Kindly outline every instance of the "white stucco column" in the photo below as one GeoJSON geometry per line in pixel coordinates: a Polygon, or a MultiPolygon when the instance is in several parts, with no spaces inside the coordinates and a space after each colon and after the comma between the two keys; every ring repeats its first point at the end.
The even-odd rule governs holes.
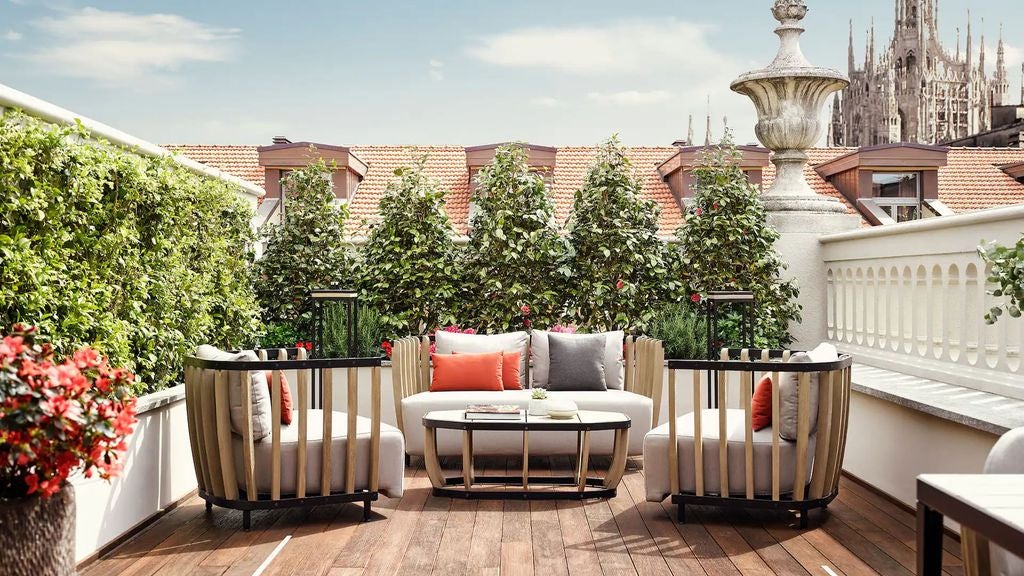
{"type": "Polygon", "coordinates": [[[771,12],[780,25],[774,30],[780,39],[780,48],[774,60],[768,67],[743,74],[731,84],[731,89],[750,98],[757,109],[758,119],[755,129],[758,140],[773,152],[772,161],[776,168],[776,177],[771,187],[762,193],[761,199],[769,213],[769,220],[782,235],[775,248],[789,265],[787,277],[796,279],[799,286],[803,320],[800,325],[790,327],[796,340],[794,348],[810,348],[825,339],[826,303],[825,269],[818,237],[825,234],[855,229],[860,219],[846,213],[846,207],[836,199],[816,194],[805,180],[806,151],[820,140],[824,131],[821,114],[824,103],[831,94],[849,85],[846,76],[834,70],[811,66],[800,49],[799,38],[805,29],[800,25],[808,10],[803,0],[775,0],[771,12]]]}

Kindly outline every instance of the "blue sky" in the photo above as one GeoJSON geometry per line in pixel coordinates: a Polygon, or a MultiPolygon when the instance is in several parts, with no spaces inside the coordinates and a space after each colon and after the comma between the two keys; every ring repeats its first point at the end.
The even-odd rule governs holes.
{"type": "MultiPolygon", "coordinates": [[[[628,145],[665,145],[686,135],[688,115],[693,114],[698,138],[702,139],[709,98],[715,136],[721,136],[723,115],[741,142],[753,141],[754,110],[748,99],[728,91],[728,83],[740,73],[769,64],[777,47],[768,0],[686,1],[682,0],[414,1],[129,1],[0,0],[0,82],[158,143],[268,143],[273,135],[337,144],[478,144],[520,139],[546,145],[591,144],[617,132],[628,145]]],[[[874,16],[878,48],[887,43],[893,27],[893,0],[806,0],[810,8],[802,47],[813,64],[846,70],[848,21],[854,19],[857,60],[864,59],[864,31],[874,16]]],[[[940,27],[948,48],[954,51],[957,25],[965,29],[967,6],[972,5],[976,45],[983,29],[992,65],[1000,21],[1019,23],[1004,30],[1011,70],[1011,94],[1019,94],[1024,38],[1021,0],[940,0],[940,27]]]]}

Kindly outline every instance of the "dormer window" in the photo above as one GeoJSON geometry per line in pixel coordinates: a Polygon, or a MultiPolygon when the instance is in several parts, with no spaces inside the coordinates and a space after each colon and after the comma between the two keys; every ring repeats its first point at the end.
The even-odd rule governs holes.
{"type": "MultiPolygon", "coordinates": [[[[518,144],[527,152],[528,164],[533,172],[543,176],[548,183],[552,184],[557,148],[526,143],[518,144]]],[[[511,143],[496,143],[465,148],[467,167],[471,189],[476,190],[476,174],[493,160],[497,149],[511,143]]]]}
{"type": "MultiPolygon", "coordinates": [[[[705,150],[704,146],[683,146],[672,156],[658,166],[657,170],[663,181],[667,183],[680,207],[685,209],[685,203],[694,196],[693,186],[695,182],[691,171],[700,164],[705,150]]],[[[736,147],[741,154],[740,167],[753,185],[760,185],[762,181],[764,168],[768,166],[769,162],[770,151],[764,147],[744,145],[736,147]]]]}
{"type": "Polygon", "coordinates": [[[293,170],[304,168],[320,158],[333,170],[329,178],[337,202],[348,202],[354,196],[356,189],[365,176],[369,166],[346,147],[306,142],[292,142],[283,137],[274,137],[274,145],[257,148],[260,166],[264,168],[266,197],[260,211],[266,213],[265,221],[274,218],[279,218],[286,208],[284,204],[285,196],[282,184],[284,176],[293,170]]]}
{"type": "Polygon", "coordinates": [[[891,224],[935,216],[943,216],[953,214],[938,198],[938,169],[947,164],[948,148],[916,144],[903,143],[865,147],[816,166],[816,171],[836,188],[873,225],[891,224]]]}
{"type": "Polygon", "coordinates": [[[879,172],[872,172],[872,198],[878,207],[896,222],[916,220],[921,217],[921,182],[922,178],[920,172],[879,172]]]}

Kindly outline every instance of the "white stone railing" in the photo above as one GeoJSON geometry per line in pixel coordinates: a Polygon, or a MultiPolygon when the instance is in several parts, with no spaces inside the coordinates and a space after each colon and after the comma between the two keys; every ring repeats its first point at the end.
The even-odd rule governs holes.
{"type": "Polygon", "coordinates": [[[1024,230],[1024,204],[1011,207],[831,235],[821,238],[826,270],[826,306],[827,338],[840,348],[853,354],[858,362],[913,375],[1024,399],[1024,371],[1021,366],[1021,344],[1024,339],[1024,319],[1014,319],[1005,314],[995,326],[985,324],[984,312],[1001,301],[986,294],[987,268],[975,249],[983,241],[995,240],[1003,244],[1014,244],[1024,230]]]}

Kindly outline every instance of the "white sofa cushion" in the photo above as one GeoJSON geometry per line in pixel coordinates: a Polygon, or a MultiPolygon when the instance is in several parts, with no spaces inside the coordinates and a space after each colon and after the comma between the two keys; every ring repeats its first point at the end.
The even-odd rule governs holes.
{"type": "MultiPolygon", "coordinates": [[[[605,350],[604,365],[605,385],[610,390],[623,390],[624,372],[623,347],[625,334],[622,330],[602,333],[608,337],[605,350]]],[[[531,334],[531,350],[533,361],[531,387],[538,387],[547,388],[549,379],[550,359],[548,336],[549,332],[535,329],[531,334]]],[[[579,336],[589,336],[585,334],[559,334],[570,337],[579,336]]]]}
{"type": "MultiPolygon", "coordinates": [[[[404,463],[404,442],[401,432],[395,427],[382,423],[380,438],[379,491],[388,497],[400,497],[403,493],[404,463]]],[[[306,492],[307,496],[320,496],[323,426],[323,410],[307,410],[307,435],[306,492]]],[[[293,411],[292,424],[281,428],[281,495],[292,495],[296,493],[299,426],[299,411],[293,411]]],[[[345,486],[347,447],[347,414],[343,412],[332,412],[331,472],[331,492],[342,492],[345,486]]],[[[365,489],[369,486],[371,419],[358,416],[356,431],[356,489],[365,489]]],[[[269,436],[254,444],[254,466],[257,491],[269,494],[272,484],[272,440],[269,436]]],[[[233,448],[236,474],[240,489],[245,489],[242,439],[233,434],[233,448]]]]}
{"type": "MultiPolygon", "coordinates": [[[[789,440],[796,440],[798,433],[799,409],[799,373],[781,373],[780,378],[780,417],[782,421],[780,426],[780,437],[789,440]]],[[[828,343],[821,343],[814,349],[806,353],[797,353],[791,357],[790,362],[797,363],[810,363],[833,362],[838,360],[838,352],[834,346],[828,343]]],[[[818,402],[819,388],[818,384],[819,372],[812,372],[809,378],[809,412],[810,434],[815,433],[817,426],[818,402]]]]}
{"type": "MultiPolygon", "coordinates": [[[[464,392],[424,392],[407,397],[401,401],[407,452],[412,455],[422,456],[424,452],[424,431],[421,420],[426,413],[437,410],[459,410],[471,404],[511,404],[527,408],[532,393],[528,390],[506,390],[499,392],[482,391],[464,392]]],[[[652,399],[635,393],[618,390],[596,391],[548,392],[551,400],[571,400],[582,410],[620,412],[630,417],[629,454],[636,456],[642,453],[644,435],[651,429],[653,406],[652,399]]],[[[522,454],[522,434],[517,432],[480,431],[474,433],[474,453],[478,455],[516,456],[522,454]]],[[[563,432],[534,431],[529,433],[530,454],[539,456],[572,455],[576,453],[576,432],[563,432]]],[[[461,455],[462,445],[461,431],[453,430],[437,430],[438,453],[443,456],[461,455]]],[[[611,430],[591,433],[591,455],[612,455],[614,435],[611,430]]]]}
{"type": "MultiPolygon", "coordinates": [[[[668,422],[647,433],[643,446],[645,486],[647,501],[660,502],[670,494],[668,455],[668,422]]],[[[745,414],[743,410],[727,409],[726,413],[728,445],[727,452],[729,490],[733,496],[744,497],[746,484],[745,457],[745,414]]],[[[703,464],[705,495],[720,494],[719,451],[719,410],[702,410],[703,464]]],[[[677,418],[677,438],[680,487],[684,493],[694,493],[696,486],[694,458],[694,418],[692,412],[677,418]]],[[[754,490],[757,495],[771,494],[772,482],[771,470],[772,428],[766,428],[753,433],[753,446],[754,490]]],[[[780,444],[780,489],[783,494],[792,492],[795,483],[796,443],[783,440],[780,444]]],[[[810,479],[815,442],[812,435],[808,444],[808,461],[806,482],[810,479]]]]}
{"type": "MultiPolygon", "coordinates": [[[[251,419],[254,440],[259,440],[271,433],[272,407],[270,392],[264,371],[251,371],[250,376],[251,400],[251,419]]],[[[241,373],[236,371],[227,371],[231,425],[234,432],[241,434],[244,428],[243,414],[241,401],[242,395],[240,384],[241,373]]],[[[208,345],[200,345],[196,351],[196,357],[203,360],[220,361],[259,361],[257,355],[252,351],[244,351],[237,353],[230,353],[208,345]]],[[[203,386],[212,385],[213,372],[208,372],[208,378],[204,378],[203,386]]]]}
{"type": "Polygon", "coordinates": [[[435,335],[435,350],[437,354],[467,353],[520,352],[520,385],[523,389],[528,386],[527,374],[529,343],[530,339],[528,333],[523,331],[508,333],[486,335],[457,333],[438,331],[435,335]]]}

